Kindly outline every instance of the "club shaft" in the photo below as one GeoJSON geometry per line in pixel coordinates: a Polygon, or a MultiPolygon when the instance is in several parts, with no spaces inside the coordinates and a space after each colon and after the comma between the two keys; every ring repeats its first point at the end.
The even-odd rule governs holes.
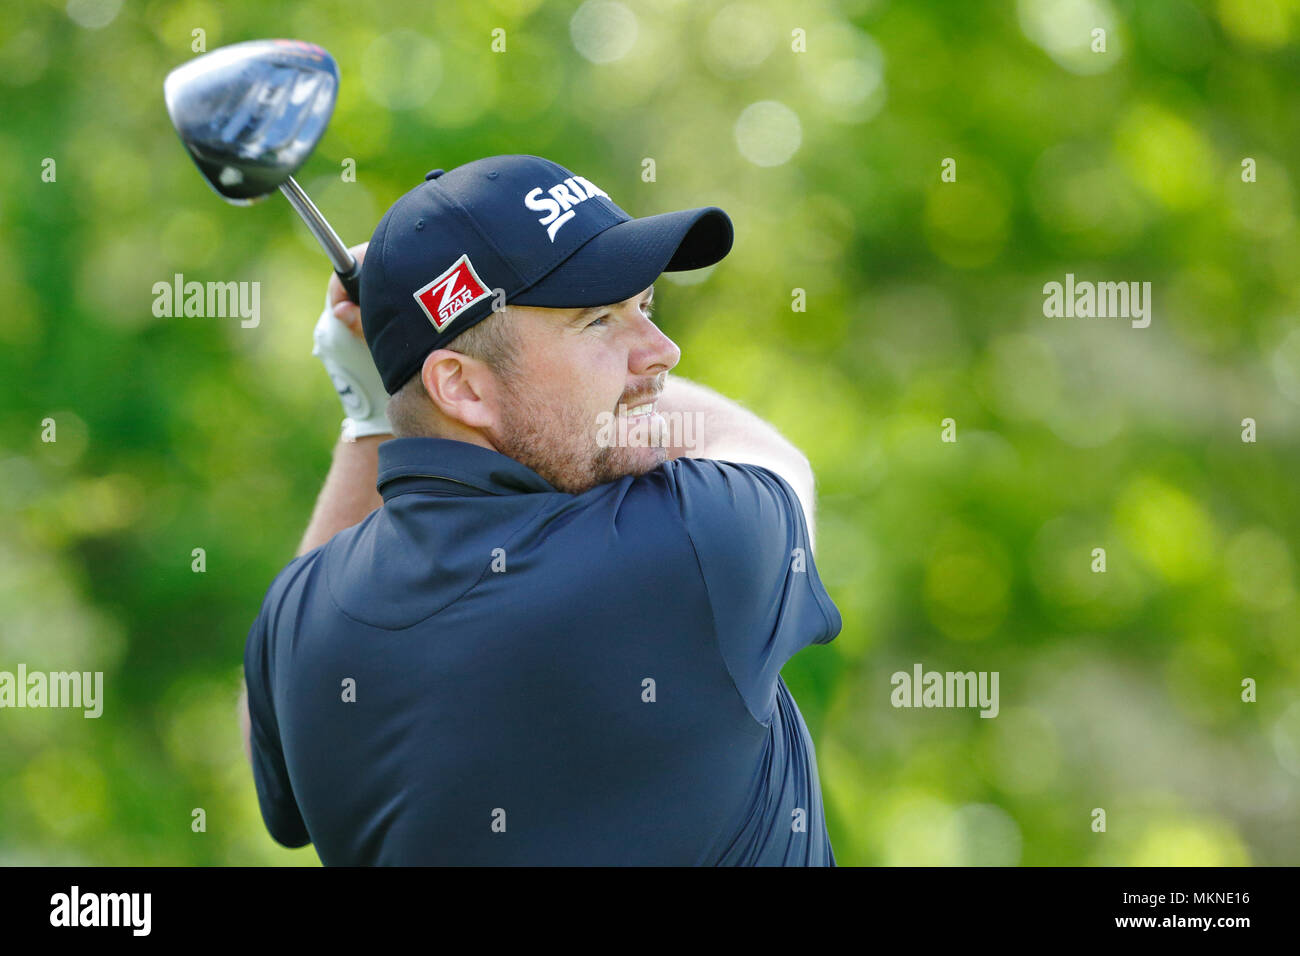
{"type": "Polygon", "coordinates": [[[306,224],[327,254],[336,272],[343,274],[351,273],[356,268],[356,262],[336,233],[309,197],[293,177],[289,177],[279,188],[306,224]]]}

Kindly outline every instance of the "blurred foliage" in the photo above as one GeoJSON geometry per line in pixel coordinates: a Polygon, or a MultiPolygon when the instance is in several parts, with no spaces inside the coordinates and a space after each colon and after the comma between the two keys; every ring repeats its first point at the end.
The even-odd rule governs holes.
{"type": "Polygon", "coordinates": [[[841,864],[1294,864],[1300,861],[1300,611],[1296,592],[1300,387],[1295,189],[1300,128],[1300,8],[1294,0],[1020,0],[1016,3],[624,0],[624,4],[487,0],[473,3],[22,0],[0,24],[0,373],[0,668],[104,670],[107,703],[99,721],[72,711],[0,711],[0,863],[315,864],[314,852],[279,849],[263,830],[234,715],[245,635],[270,579],[292,555],[327,467],[341,413],[309,344],[328,274],[323,256],[282,199],[239,210],[212,195],[179,146],[162,105],[161,81],[204,29],[207,49],[269,35],[318,41],[339,59],[344,81],[332,127],[299,177],[348,243],[365,240],[385,208],[430,170],[501,152],[545,154],[599,184],[634,216],[715,203],[733,215],[738,242],[722,265],[660,284],[660,323],[684,350],[679,371],[745,402],[805,448],[819,475],[819,568],[846,621],[838,641],[800,653],[783,671],[814,733],[834,849],[841,864]],[[1082,280],[1150,281],[1155,315],[1147,330],[1121,320],[1044,318],[1042,285],[1070,273],[1082,280]],[[892,709],[889,676],[918,662],[933,670],[999,671],[1001,711],[892,709]],[[154,317],[152,287],[179,272],[189,280],[260,281],[262,320],[154,317]],[[1258,703],[1240,701],[1242,678],[1258,681],[1258,703]],[[1089,829],[1094,807],[1108,811],[1108,833],[1089,829]],[[1107,573],[1090,571],[1094,547],[1107,548],[1107,573]],[[207,833],[190,832],[194,807],[207,810],[207,833]],[[942,419],[956,420],[958,442],[940,442],[942,419]],[[1240,440],[1245,417],[1258,421],[1258,442],[1240,440]],[[207,549],[207,573],[191,572],[196,547],[207,549]],[[47,416],[57,422],[57,443],[39,438],[47,416]],[[355,184],[339,177],[344,158],[357,161],[355,184]],[[1106,53],[1091,50],[1093,28],[1106,30],[1106,53]]]}

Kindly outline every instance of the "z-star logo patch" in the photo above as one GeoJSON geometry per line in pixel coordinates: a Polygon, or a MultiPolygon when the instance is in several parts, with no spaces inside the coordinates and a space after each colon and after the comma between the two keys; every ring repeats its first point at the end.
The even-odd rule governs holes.
{"type": "Polygon", "coordinates": [[[441,331],[461,313],[478,301],[491,295],[490,291],[476,273],[467,254],[463,254],[447,271],[414,293],[414,297],[437,330],[441,331]]]}

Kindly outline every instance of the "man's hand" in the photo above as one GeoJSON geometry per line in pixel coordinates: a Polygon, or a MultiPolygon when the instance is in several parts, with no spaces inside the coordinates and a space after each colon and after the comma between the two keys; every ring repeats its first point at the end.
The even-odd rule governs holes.
{"type": "MultiPolygon", "coordinates": [[[[392,434],[386,413],[388,396],[363,337],[360,309],[346,298],[346,294],[336,274],[330,276],[325,308],[315,327],[313,353],[321,359],[342,402],[347,417],[343,423],[343,438],[350,441],[363,436],[392,434]]],[[[351,249],[358,261],[363,261],[368,242],[351,249]]]]}
{"type": "MultiPolygon", "coordinates": [[[[348,298],[337,273],[331,273],[327,293],[327,305],[335,317],[341,322],[359,339],[364,340],[360,308],[348,298]]],[[[350,251],[359,264],[363,262],[369,241],[350,248],[350,251]]]]}
{"type": "MultiPolygon", "coordinates": [[[[383,402],[377,406],[383,422],[369,421],[375,429],[359,438],[346,430],[351,418],[345,420],[345,434],[335,446],[333,463],[298,551],[299,556],[328,541],[334,534],[359,522],[383,503],[376,490],[378,444],[392,436],[386,416],[387,395],[365,344],[359,307],[349,300],[336,274],[330,274],[325,310],[317,324],[315,354],[320,356],[340,392],[336,369],[330,369],[339,356],[349,357],[356,369],[351,375],[361,382],[367,369],[373,381],[372,392],[383,402]]],[[[250,721],[246,685],[241,694],[238,711],[245,751],[251,761],[250,721]]],[[[363,260],[368,242],[350,249],[359,262],[363,260]]],[[[347,397],[341,394],[347,409],[347,397]]]]}
{"type": "MultiPolygon", "coordinates": [[[[350,416],[344,423],[344,431],[334,453],[334,461],[297,554],[301,555],[328,541],[335,533],[358,523],[383,503],[376,491],[378,444],[392,436],[386,413],[388,395],[364,341],[360,308],[349,300],[336,273],[330,275],[325,309],[316,326],[314,351],[325,365],[350,416]],[[365,417],[353,417],[365,410],[365,417]]],[[[368,242],[350,249],[359,262],[364,260],[368,242]]]]}

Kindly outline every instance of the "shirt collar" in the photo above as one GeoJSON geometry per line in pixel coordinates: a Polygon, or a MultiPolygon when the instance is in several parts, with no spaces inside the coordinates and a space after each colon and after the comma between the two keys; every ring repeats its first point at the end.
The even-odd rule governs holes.
{"type": "Polygon", "coordinates": [[[552,485],[527,466],[494,450],[460,441],[440,438],[406,437],[385,441],[378,446],[378,473],[376,489],[386,501],[400,493],[422,490],[435,490],[457,495],[472,496],[479,494],[500,495],[557,491],[552,485]]]}

